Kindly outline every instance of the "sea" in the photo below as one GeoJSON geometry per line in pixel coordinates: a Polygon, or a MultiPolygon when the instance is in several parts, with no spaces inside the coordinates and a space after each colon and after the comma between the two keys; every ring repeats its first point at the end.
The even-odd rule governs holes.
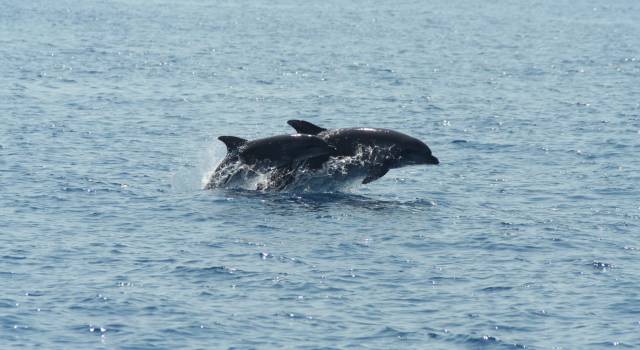
{"type": "Polygon", "coordinates": [[[633,0],[534,0],[266,1],[0,0],[0,349],[640,349],[640,2],[633,0]],[[286,120],[303,119],[326,128],[375,127],[397,130],[426,142],[441,164],[394,169],[378,181],[337,190],[328,187],[307,191],[204,190],[207,177],[226,154],[218,135],[252,139],[293,132],[286,120]]]}

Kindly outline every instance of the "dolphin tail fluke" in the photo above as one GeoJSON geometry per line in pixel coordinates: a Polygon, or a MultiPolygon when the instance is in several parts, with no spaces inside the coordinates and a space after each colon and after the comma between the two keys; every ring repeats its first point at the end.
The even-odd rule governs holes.
{"type": "Polygon", "coordinates": [[[239,147],[240,147],[248,142],[246,139],[241,138],[233,136],[219,136],[218,139],[223,142],[226,146],[229,153],[237,151],[239,147]]]}
{"type": "Polygon", "coordinates": [[[326,130],[326,129],[318,126],[309,122],[301,120],[288,120],[287,123],[295,129],[298,133],[305,134],[316,135],[326,130]]]}

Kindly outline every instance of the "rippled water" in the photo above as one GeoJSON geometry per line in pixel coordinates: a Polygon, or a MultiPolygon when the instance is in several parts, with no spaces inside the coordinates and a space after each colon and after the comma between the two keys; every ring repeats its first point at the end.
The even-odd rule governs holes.
{"type": "Polygon", "coordinates": [[[595,349],[613,347],[640,348],[640,20],[640,5],[635,1],[478,1],[326,2],[264,1],[216,2],[120,1],[0,1],[0,316],[0,348],[81,348],[156,349],[264,348],[595,349]],[[380,180],[345,193],[259,193],[247,191],[202,191],[204,177],[225,154],[219,134],[252,138],[290,132],[286,119],[306,119],[325,127],[370,126],[392,128],[425,140],[442,163],[438,166],[395,169],[380,180]]]}

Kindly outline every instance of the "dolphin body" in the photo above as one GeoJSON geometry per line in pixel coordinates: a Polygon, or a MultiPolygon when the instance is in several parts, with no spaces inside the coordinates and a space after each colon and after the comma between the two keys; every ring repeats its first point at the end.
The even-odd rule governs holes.
{"type": "Polygon", "coordinates": [[[234,181],[255,178],[261,174],[270,173],[267,185],[258,187],[262,190],[272,188],[281,189],[294,179],[295,169],[309,159],[327,156],[334,151],[327,143],[317,136],[306,134],[294,134],[292,135],[281,135],[258,139],[250,141],[242,138],[231,136],[221,136],[217,138],[227,146],[227,153],[225,157],[212,174],[204,189],[210,189],[223,186],[234,181]]]}
{"type": "Polygon", "coordinates": [[[319,169],[331,157],[354,157],[358,155],[363,156],[363,149],[367,148],[362,164],[359,168],[364,168],[366,176],[361,183],[366,184],[381,178],[391,169],[412,165],[433,164],[439,164],[439,160],[433,156],[431,151],[425,143],[415,138],[393,130],[374,128],[354,128],[326,129],[302,120],[290,120],[286,122],[295,129],[297,133],[315,135],[325,141],[334,150],[329,154],[311,158],[306,163],[310,169],[319,169]]]}

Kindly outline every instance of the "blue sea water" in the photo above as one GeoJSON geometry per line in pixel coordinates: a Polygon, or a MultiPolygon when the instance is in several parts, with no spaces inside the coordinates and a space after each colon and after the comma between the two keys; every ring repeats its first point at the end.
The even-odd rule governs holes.
{"type": "Polygon", "coordinates": [[[299,349],[595,349],[640,347],[640,5],[636,0],[604,1],[327,1],[86,1],[0,0],[0,349],[224,349],[294,348],[299,349]],[[378,181],[340,193],[267,193],[203,189],[204,179],[226,153],[216,136],[231,135],[252,138],[291,132],[285,121],[296,117],[327,127],[367,126],[392,128],[425,140],[442,163],[438,166],[395,169],[378,181]]]}

